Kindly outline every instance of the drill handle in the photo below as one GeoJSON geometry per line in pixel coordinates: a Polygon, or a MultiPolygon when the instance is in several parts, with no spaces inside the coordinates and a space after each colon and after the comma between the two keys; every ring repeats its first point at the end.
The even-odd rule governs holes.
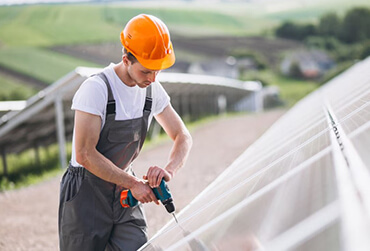
{"type": "MultiPolygon", "coordinates": [[[[152,189],[157,199],[161,201],[163,205],[166,202],[171,201],[172,203],[172,196],[168,187],[164,179],[161,180],[160,186],[152,189]]],[[[126,208],[129,207],[133,207],[137,205],[138,205],[138,199],[134,198],[130,190],[124,190],[121,192],[120,199],[121,206],[126,208]]]]}

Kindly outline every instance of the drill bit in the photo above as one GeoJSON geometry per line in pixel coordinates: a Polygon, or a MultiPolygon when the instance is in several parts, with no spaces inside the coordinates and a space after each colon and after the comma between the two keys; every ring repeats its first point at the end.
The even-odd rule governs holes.
{"type": "Polygon", "coordinates": [[[186,236],[189,234],[187,231],[185,231],[184,227],[183,229],[179,222],[176,216],[175,212],[172,213],[172,214],[175,220],[175,221],[180,228],[181,228],[184,233],[185,237],[186,236]]]}

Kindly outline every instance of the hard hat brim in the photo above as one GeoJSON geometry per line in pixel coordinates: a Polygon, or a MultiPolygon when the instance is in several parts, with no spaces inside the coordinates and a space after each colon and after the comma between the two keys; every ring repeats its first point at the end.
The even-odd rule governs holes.
{"type": "Polygon", "coordinates": [[[162,70],[172,67],[175,62],[175,55],[172,44],[171,42],[170,47],[170,53],[167,54],[164,58],[158,59],[144,59],[138,56],[134,55],[141,65],[150,70],[162,70]]]}

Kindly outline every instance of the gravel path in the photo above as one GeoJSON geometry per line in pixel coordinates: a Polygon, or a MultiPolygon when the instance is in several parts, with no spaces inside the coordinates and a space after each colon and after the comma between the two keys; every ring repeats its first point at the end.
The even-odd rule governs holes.
{"type": "MultiPolygon", "coordinates": [[[[227,167],[251,144],[267,130],[285,111],[281,110],[274,110],[262,113],[221,118],[198,127],[191,132],[194,142],[192,151],[185,167],[179,171],[172,181],[168,184],[171,190],[178,211],[185,207],[191,200],[209,184],[227,167]]],[[[0,193],[0,250],[5,251],[43,251],[58,250],[57,217],[60,176],[39,184],[18,190],[0,193]]],[[[147,166],[154,165],[164,166],[171,147],[170,142],[165,142],[155,147],[146,148],[135,162],[134,168],[139,177],[143,175],[147,166]]],[[[157,206],[153,204],[146,204],[145,209],[149,227],[149,236],[151,236],[173,217],[167,213],[163,206],[157,206]]]]}

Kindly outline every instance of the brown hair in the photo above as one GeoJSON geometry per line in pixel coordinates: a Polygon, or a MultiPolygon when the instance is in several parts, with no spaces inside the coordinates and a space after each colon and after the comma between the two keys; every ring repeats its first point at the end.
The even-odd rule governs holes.
{"type": "Polygon", "coordinates": [[[124,56],[126,54],[128,59],[132,64],[136,62],[138,62],[138,61],[134,55],[130,52],[129,53],[125,47],[123,47],[123,52],[124,56]]]}

